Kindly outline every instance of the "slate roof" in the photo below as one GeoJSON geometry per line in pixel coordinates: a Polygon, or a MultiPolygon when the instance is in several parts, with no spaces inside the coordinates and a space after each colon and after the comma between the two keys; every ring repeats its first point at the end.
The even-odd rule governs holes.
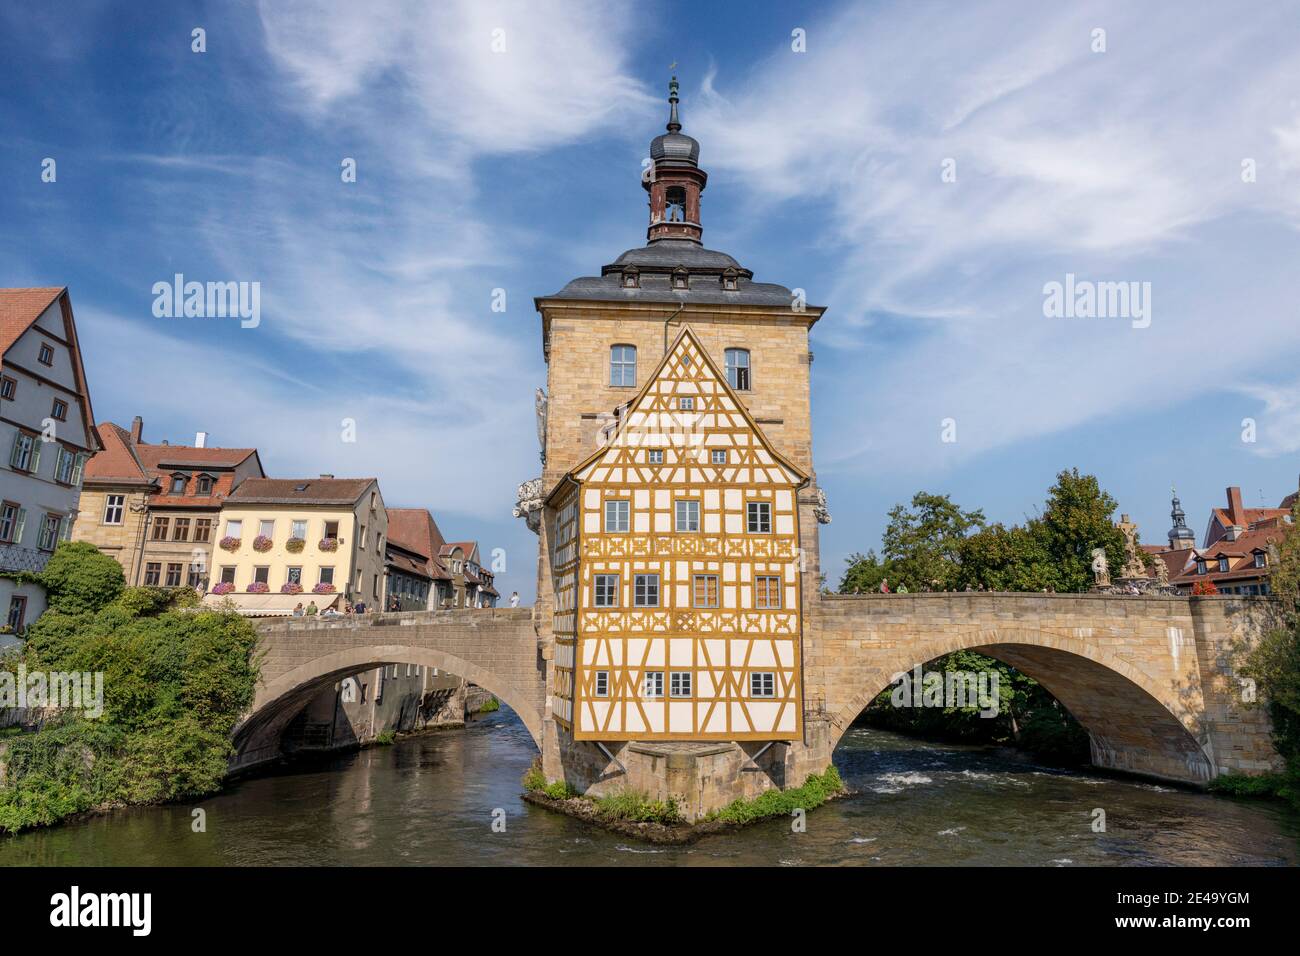
{"type": "Polygon", "coordinates": [[[373,478],[338,479],[310,478],[288,479],[248,478],[227,498],[230,502],[241,504],[301,504],[351,506],[378,480],[373,478]]]}

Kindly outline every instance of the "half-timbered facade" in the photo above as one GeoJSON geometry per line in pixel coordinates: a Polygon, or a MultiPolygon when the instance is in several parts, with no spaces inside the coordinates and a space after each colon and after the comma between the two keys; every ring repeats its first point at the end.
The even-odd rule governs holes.
{"type": "Polygon", "coordinates": [[[569,473],[552,494],[555,516],[552,558],[555,601],[557,720],[579,740],[683,739],[752,740],[791,739],[799,734],[800,562],[797,491],[808,478],[772,447],[689,327],[684,329],[636,396],[607,431],[607,443],[569,473]]]}

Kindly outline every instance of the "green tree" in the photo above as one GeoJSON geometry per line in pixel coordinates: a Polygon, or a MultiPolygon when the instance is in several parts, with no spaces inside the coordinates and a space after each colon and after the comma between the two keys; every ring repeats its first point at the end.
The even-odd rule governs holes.
{"type": "Polygon", "coordinates": [[[869,551],[867,555],[855,554],[849,558],[849,567],[841,581],[840,592],[878,590],[881,579],[888,578],[891,589],[903,585],[910,591],[947,590],[956,584],[962,543],[971,530],[984,527],[984,515],[980,510],[965,512],[947,496],[919,492],[912,498],[910,506],[896,505],[889,513],[889,522],[882,536],[882,559],[869,551]]]}
{"type": "Polygon", "coordinates": [[[58,546],[43,570],[35,577],[47,592],[48,609],[70,614],[97,611],[115,599],[125,588],[125,578],[121,567],[116,560],[86,542],[62,542],[58,546]]]}
{"type": "Polygon", "coordinates": [[[1050,489],[1046,506],[1041,518],[1029,523],[1031,533],[1038,537],[1049,561],[1056,567],[1061,591],[1086,591],[1094,581],[1091,569],[1092,550],[1104,547],[1112,574],[1117,573],[1124,563],[1124,537],[1112,520],[1117,504],[1113,497],[1103,490],[1095,476],[1082,474],[1075,468],[1058,473],[1056,484],[1050,489]]]}

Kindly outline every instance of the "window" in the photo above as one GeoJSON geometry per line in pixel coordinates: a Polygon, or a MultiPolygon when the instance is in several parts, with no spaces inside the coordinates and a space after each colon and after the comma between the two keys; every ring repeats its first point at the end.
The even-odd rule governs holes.
{"type": "Polygon", "coordinates": [[[687,411],[694,410],[694,396],[681,396],[679,399],[679,410],[687,411]]]}
{"type": "Polygon", "coordinates": [[[662,449],[653,449],[648,451],[648,462],[652,464],[662,464],[664,460],[664,453],[662,449]]]}
{"type": "Polygon", "coordinates": [[[147,562],[145,568],[145,573],[144,582],[146,586],[158,586],[161,578],[161,563],[157,562],[147,562]]]}
{"type": "Polygon", "coordinates": [[[78,458],[77,454],[59,445],[57,453],[55,479],[62,484],[73,484],[79,479],[78,458]]]}
{"type": "Polygon", "coordinates": [[[610,385],[614,387],[634,387],[636,383],[636,347],[631,345],[613,345],[610,351],[610,385]]]}
{"type": "Polygon", "coordinates": [[[721,283],[724,291],[738,291],[738,271],[734,268],[729,268],[723,271],[721,278],[721,283]]]}
{"type": "Polygon", "coordinates": [[[20,517],[22,510],[19,505],[11,502],[4,502],[0,509],[0,542],[7,543],[20,543],[21,535],[21,526],[20,517]]]}
{"type": "Polygon", "coordinates": [[[659,607],[659,586],[660,580],[658,574],[637,574],[634,578],[634,607],[659,607]]]}
{"type": "Polygon", "coordinates": [[[1219,557],[1217,562],[1218,566],[1218,571],[1223,572],[1227,572],[1229,569],[1229,559],[1225,557],[1219,557]]]}
{"type": "Polygon", "coordinates": [[[675,503],[675,531],[680,532],[698,532],[700,528],[700,502],[696,499],[677,499],[675,503]]]}
{"type": "Polygon", "coordinates": [[[55,398],[52,406],[51,417],[58,421],[66,421],[68,408],[67,403],[61,399],[55,398]]]}
{"type": "Polygon", "coordinates": [[[26,596],[14,595],[11,598],[7,619],[7,623],[14,633],[23,630],[27,600],[26,596]]]}
{"type": "Polygon", "coordinates": [[[596,671],[594,675],[594,695],[597,697],[607,697],[609,692],[609,671],[596,671]]]}
{"type": "Polygon", "coordinates": [[[324,538],[338,540],[339,523],[336,521],[327,521],[325,524],[324,538]]]}
{"type": "Polygon", "coordinates": [[[182,563],[168,563],[165,581],[166,587],[179,587],[181,583],[183,568],[182,563]]]}
{"type": "Polygon", "coordinates": [[[619,607],[619,576],[615,574],[596,574],[593,581],[593,606],[598,607],[619,607]]]}
{"type": "Polygon", "coordinates": [[[151,539],[157,541],[163,541],[167,539],[170,522],[170,518],[165,516],[158,516],[154,518],[151,539]]]}
{"type": "Polygon", "coordinates": [[[184,517],[176,517],[173,535],[173,541],[187,541],[189,537],[191,519],[184,517]]]}
{"type": "Polygon", "coordinates": [[[236,539],[242,539],[242,520],[227,520],[225,536],[236,539]]]}
{"type": "Polygon", "coordinates": [[[643,696],[647,698],[662,698],[663,694],[663,672],[657,671],[649,671],[644,674],[643,692],[643,696]]]}
{"type": "Polygon", "coordinates": [[[690,697],[692,692],[692,673],[688,671],[670,672],[670,696],[678,698],[686,697],[690,697]]]}
{"type": "Polygon", "coordinates": [[[359,527],[359,532],[358,545],[361,550],[365,550],[366,532],[366,526],[362,523],[359,527]]]}
{"type": "Polygon", "coordinates": [[[175,495],[184,495],[187,482],[187,477],[182,474],[176,474],[171,477],[170,489],[169,493],[175,495]]]}
{"type": "Polygon", "coordinates": [[[35,473],[38,469],[40,452],[34,435],[24,432],[16,432],[11,457],[11,466],[17,470],[35,473]]]}
{"type": "Polygon", "coordinates": [[[773,697],[775,693],[775,674],[771,672],[751,672],[750,677],[750,691],[751,697],[773,697]]]}
{"type": "Polygon", "coordinates": [[[728,383],[734,390],[749,390],[751,386],[750,367],[750,357],[749,350],[736,348],[725,349],[725,370],[728,383]]]}
{"type": "Polygon", "coordinates": [[[258,566],[254,568],[254,574],[253,579],[254,583],[269,584],[269,566],[258,566]]]}
{"type": "Polygon", "coordinates": [[[192,563],[188,566],[187,585],[192,588],[197,588],[201,586],[203,579],[203,573],[204,567],[202,563],[192,563]]]}
{"type": "MultiPolygon", "coordinates": [[[[679,268],[672,273],[672,288],[675,290],[685,290],[689,288],[689,274],[685,269],[679,268]]],[[[682,200],[684,205],[684,194],[682,200]]]]}
{"type": "Polygon", "coordinates": [[[220,569],[220,582],[234,585],[236,569],[232,566],[225,566],[220,569]]]}
{"type": "Polygon", "coordinates": [[[199,518],[195,520],[194,535],[193,541],[197,543],[209,542],[211,533],[212,519],[208,518],[199,518]]]}
{"type": "Polygon", "coordinates": [[[5,400],[14,400],[16,393],[16,380],[6,376],[0,379],[0,396],[5,400]]]}
{"type": "Polygon", "coordinates": [[[715,608],[719,606],[718,576],[710,574],[698,574],[693,576],[693,606],[699,608],[715,608]]]}
{"type": "Polygon", "coordinates": [[[711,463],[715,465],[722,465],[727,463],[728,459],[728,451],[725,449],[713,449],[711,452],[711,463]]]}
{"type": "Polygon", "coordinates": [[[621,533],[629,531],[630,523],[630,504],[628,500],[613,499],[605,502],[605,532],[610,533],[621,533]]]}
{"type": "Polygon", "coordinates": [[[1196,573],[1202,575],[1207,573],[1207,566],[1206,561],[1202,558],[1198,558],[1196,561],[1196,573]]]}
{"type": "Polygon", "coordinates": [[[295,520],[291,522],[291,538],[296,539],[305,540],[307,532],[307,520],[295,520]]]}
{"type": "Polygon", "coordinates": [[[200,475],[197,480],[196,485],[196,494],[200,496],[210,496],[213,489],[213,480],[211,476],[207,475],[200,475]]]}
{"type": "Polygon", "coordinates": [[[50,345],[43,343],[40,348],[38,356],[38,361],[47,366],[52,366],[54,357],[53,349],[50,345]]]}
{"type": "Polygon", "coordinates": [[[634,266],[624,269],[622,276],[622,284],[624,288],[639,288],[639,270],[634,266]]]}
{"type": "Polygon", "coordinates": [[[1263,568],[1267,566],[1267,555],[1263,552],[1256,552],[1254,555],[1254,567],[1259,568],[1263,568]]]}
{"type": "Polygon", "coordinates": [[[747,533],[761,533],[765,534],[771,532],[771,505],[767,502],[747,502],[747,533]]]}
{"type": "MultiPolygon", "coordinates": [[[[287,568],[287,582],[293,584],[302,584],[302,566],[292,566],[287,568]]],[[[376,584],[376,593],[377,591],[377,582],[376,584]]]]}
{"type": "Polygon", "coordinates": [[[119,525],[123,523],[125,495],[107,495],[105,499],[105,509],[103,523],[107,525],[119,525]]]}
{"type": "Polygon", "coordinates": [[[275,525],[275,520],[264,520],[259,521],[259,536],[265,537],[269,539],[274,537],[275,525]]]}
{"type": "Polygon", "coordinates": [[[755,607],[759,609],[777,609],[782,606],[781,595],[781,579],[777,576],[756,576],[754,585],[755,591],[755,607]]]}

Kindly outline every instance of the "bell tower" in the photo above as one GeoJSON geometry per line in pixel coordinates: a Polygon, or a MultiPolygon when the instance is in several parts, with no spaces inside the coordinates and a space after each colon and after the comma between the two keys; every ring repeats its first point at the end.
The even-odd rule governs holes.
{"type": "Polygon", "coordinates": [[[702,233],[700,198],[707,182],[707,173],[698,167],[699,143],[695,139],[682,133],[679,112],[678,80],[674,75],[669,85],[670,114],[665,133],[652,140],[650,155],[651,163],[643,177],[643,186],[649,194],[650,221],[646,236],[650,243],[665,239],[684,239],[700,244],[702,233]]]}

